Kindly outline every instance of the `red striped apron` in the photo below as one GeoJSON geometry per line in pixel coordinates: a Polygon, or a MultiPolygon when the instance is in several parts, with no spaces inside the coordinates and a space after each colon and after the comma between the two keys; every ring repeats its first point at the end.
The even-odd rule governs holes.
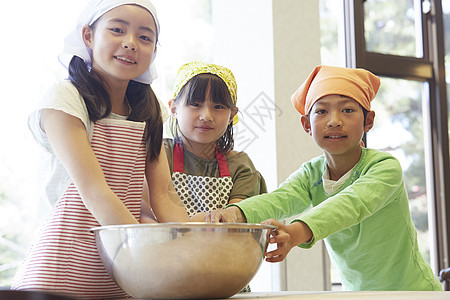
{"type": "MultiPolygon", "coordinates": [[[[73,182],[63,196],[56,204],[37,241],[31,248],[23,264],[17,273],[11,288],[19,290],[41,290],[88,299],[122,298],[129,297],[111,278],[107,273],[98,254],[95,242],[95,236],[88,229],[100,225],[85,206],[73,182]]],[[[145,123],[113,119],[104,119],[97,122],[94,126],[91,141],[91,145],[101,166],[107,182],[110,187],[130,211],[135,218],[139,220],[145,167],[146,147],[143,139],[145,123]]]]}

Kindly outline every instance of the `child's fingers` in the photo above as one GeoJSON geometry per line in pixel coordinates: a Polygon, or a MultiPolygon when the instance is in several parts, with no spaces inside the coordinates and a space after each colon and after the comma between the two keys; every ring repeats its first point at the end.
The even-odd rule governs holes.
{"type": "Polygon", "coordinates": [[[214,222],[214,211],[211,212],[205,215],[204,222],[209,223],[214,222]]]}
{"type": "Polygon", "coordinates": [[[270,219],[260,222],[263,224],[276,226],[276,229],[272,230],[270,234],[269,241],[270,244],[277,244],[277,249],[271,251],[266,253],[266,258],[264,259],[268,262],[280,262],[285,258],[288,251],[288,247],[290,239],[290,237],[285,230],[284,224],[274,219],[270,219]]]}
{"type": "Polygon", "coordinates": [[[290,236],[286,233],[282,231],[274,230],[274,232],[273,230],[269,239],[269,243],[274,244],[284,244],[290,241],[290,236]]]}
{"type": "Polygon", "coordinates": [[[284,252],[282,248],[278,248],[275,250],[271,251],[267,253],[266,254],[266,259],[264,259],[268,262],[278,262],[283,260],[285,256],[284,252]]]}
{"type": "Polygon", "coordinates": [[[273,218],[266,220],[261,222],[261,224],[268,225],[273,225],[277,227],[277,229],[280,225],[282,226],[283,224],[275,219],[271,219],[273,218]]]}
{"type": "Polygon", "coordinates": [[[218,223],[223,222],[224,216],[223,218],[224,210],[213,210],[205,216],[205,222],[218,223]]]}
{"type": "MultiPolygon", "coordinates": [[[[277,236],[279,234],[279,230],[278,229],[282,228],[283,224],[278,221],[274,219],[267,219],[269,220],[262,221],[261,224],[266,225],[271,225],[276,226],[276,228],[271,230],[270,232],[270,236],[277,236]]],[[[272,242],[269,240],[270,243],[274,243],[272,242]]]]}
{"type": "Polygon", "coordinates": [[[272,258],[266,257],[265,261],[268,262],[273,263],[280,262],[284,259],[282,257],[279,256],[275,257],[270,257],[272,258]]]}
{"type": "Polygon", "coordinates": [[[283,254],[283,251],[279,248],[276,249],[266,253],[266,258],[270,258],[277,257],[283,254]]]}

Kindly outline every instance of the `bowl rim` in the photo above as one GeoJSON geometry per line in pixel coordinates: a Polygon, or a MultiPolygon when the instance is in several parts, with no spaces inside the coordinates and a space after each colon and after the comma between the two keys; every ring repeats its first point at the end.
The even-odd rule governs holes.
{"type": "Polygon", "coordinates": [[[268,229],[275,230],[277,226],[267,224],[251,223],[218,223],[196,222],[169,222],[165,223],[151,223],[133,224],[111,225],[100,226],[94,227],[89,229],[89,231],[94,232],[105,230],[117,230],[130,229],[142,227],[154,227],[177,228],[219,228],[242,229],[268,229]]]}

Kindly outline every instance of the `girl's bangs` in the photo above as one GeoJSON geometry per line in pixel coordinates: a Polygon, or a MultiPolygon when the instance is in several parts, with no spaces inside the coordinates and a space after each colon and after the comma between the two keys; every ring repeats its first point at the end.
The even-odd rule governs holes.
{"type": "Polygon", "coordinates": [[[210,95],[213,102],[217,104],[221,104],[226,107],[230,108],[234,106],[230,93],[227,86],[223,80],[219,77],[215,75],[207,73],[194,76],[180,91],[180,95],[184,94],[185,87],[187,89],[186,102],[187,105],[198,102],[204,102],[207,95],[208,84],[210,86],[210,95]]]}

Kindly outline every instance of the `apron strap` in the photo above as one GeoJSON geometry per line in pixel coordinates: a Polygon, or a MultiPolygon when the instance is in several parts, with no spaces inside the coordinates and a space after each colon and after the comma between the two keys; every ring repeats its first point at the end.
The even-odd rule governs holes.
{"type": "Polygon", "coordinates": [[[227,162],[225,156],[219,151],[217,145],[216,147],[216,158],[218,163],[220,176],[223,177],[229,177],[230,175],[230,174],[227,162]]]}
{"type": "Polygon", "coordinates": [[[184,162],[183,149],[181,145],[179,143],[175,142],[173,153],[173,171],[176,172],[180,173],[184,173],[184,162]]]}
{"type": "MultiPolygon", "coordinates": [[[[184,173],[184,161],[183,148],[180,144],[180,143],[175,142],[173,153],[173,172],[184,173]]],[[[227,162],[225,156],[219,151],[217,145],[216,148],[216,157],[219,169],[220,177],[228,177],[231,175],[230,174],[227,162]]]]}

